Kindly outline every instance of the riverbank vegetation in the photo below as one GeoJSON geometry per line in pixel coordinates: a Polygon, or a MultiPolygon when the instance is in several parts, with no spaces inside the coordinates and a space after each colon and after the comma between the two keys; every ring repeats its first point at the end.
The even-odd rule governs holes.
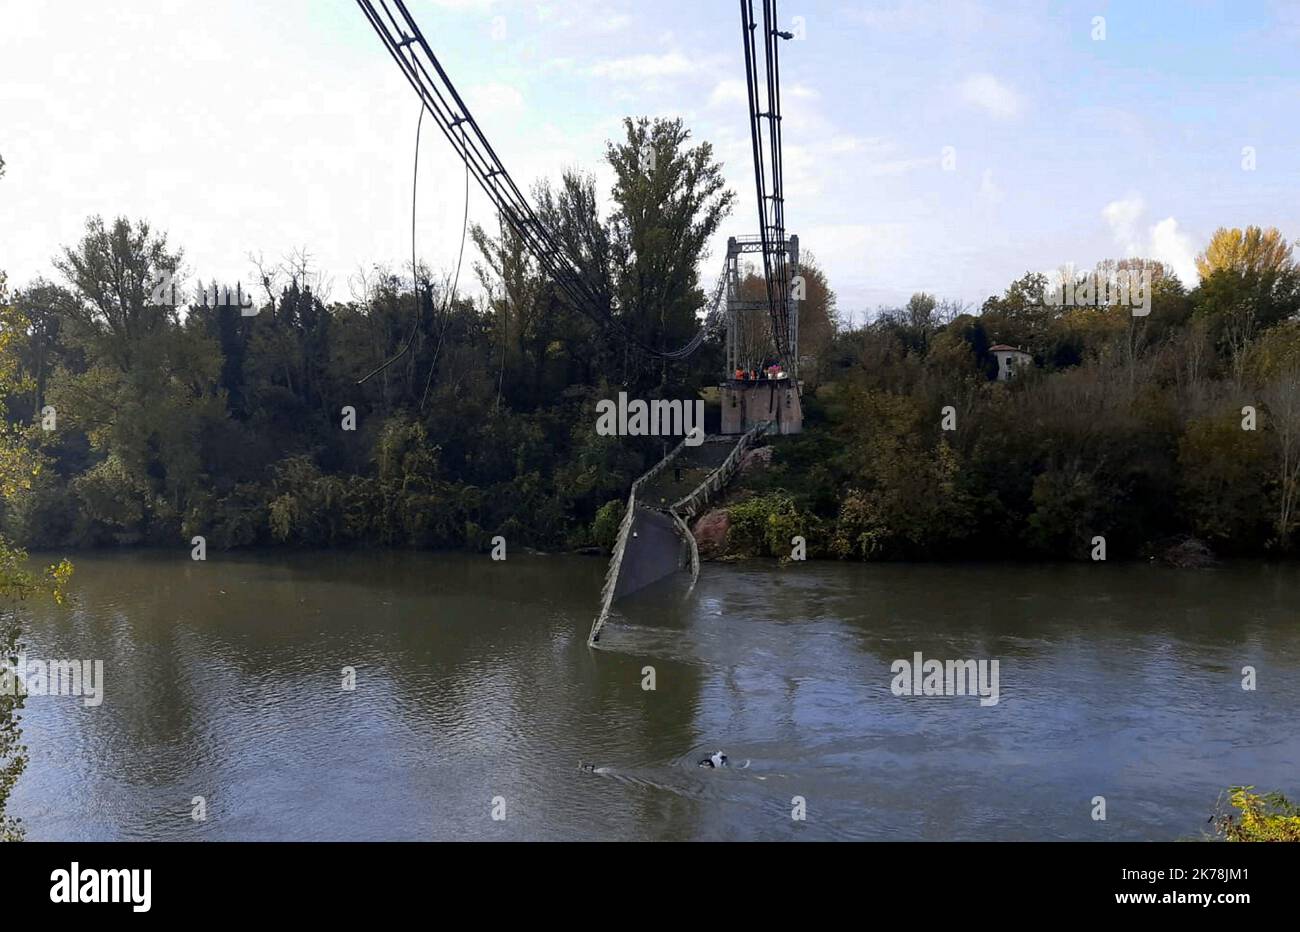
{"type": "MultiPolygon", "coordinates": [[[[514,545],[550,549],[608,546],[629,484],[665,451],[661,438],[600,437],[594,407],[605,397],[692,398],[718,380],[724,356],[716,334],[688,362],[664,362],[636,346],[682,346],[699,327],[694,310],[706,302],[699,259],[734,205],[709,144],[694,141],[680,121],[630,120],[606,154],[615,178],[608,212],[591,176],[575,172],[535,189],[533,201],[617,326],[600,325],[571,305],[508,229],[469,231],[476,292],[448,277],[371,267],[344,284],[323,282],[307,255],[259,268],[253,282],[230,286],[242,301],[169,302],[156,283],[189,280],[182,252],[145,221],[89,219],[83,237],[56,258],[59,280],[27,282],[5,306],[6,353],[21,384],[6,392],[6,423],[35,463],[30,483],[0,514],[4,534],[31,549],[145,545],[188,547],[197,534],[215,549],[260,545],[485,548],[496,534],[514,545]]],[[[1028,273],[975,309],[921,294],[857,327],[841,326],[832,287],[813,259],[805,262],[801,329],[807,429],[801,436],[775,439],[771,465],[744,473],[729,509],[728,552],[784,556],[794,535],[806,537],[809,556],[843,559],[1087,558],[1103,536],[1110,559],[1163,554],[1175,543],[1225,555],[1287,555],[1295,548],[1300,497],[1300,277],[1291,247],[1275,229],[1220,230],[1199,257],[1199,281],[1189,289],[1163,264],[1141,260],[1102,263],[1100,276],[1150,275],[1149,315],[1112,300],[1061,305],[1047,276],[1028,273]],[[1030,359],[1010,381],[997,381],[996,343],[1019,347],[1030,359]]]]}
{"type": "Polygon", "coordinates": [[[1253,792],[1254,787],[1235,786],[1228,791],[1231,810],[1221,811],[1213,820],[1218,836],[1229,841],[1265,841],[1300,842],[1300,808],[1280,793],[1260,794],[1253,792]]]}
{"type": "Polygon", "coordinates": [[[975,310],[946,305],[923,293],[859,328],[840,330],[817,368],[815,388],[805,397],[806,429],[802,436],[777,438],[770,468],[745,472],[729,509],[734,522],[727,549],[734,554],[788,556],[790,531],[802,527],[811,556],[854,559],[1089,558],[1103,536],[1109,558],[1198,554],[1291,555],[1296,544],[1300,464],[1300,277],[1292,249],[1275,230],[1220,230],[1199,259],[1200,283],[1189,291],[1163,264],[1136,260],[1103,264],[1098,274],[1113,278],[1132,270],[1151,274],[1151,313],[1140,317],[1120,303],[1065,308],[1049,299],[1055,281],[1030,273],[975,310]],[[1033,360],[1008,381],[995,380],[997,343],[1022,348],[1033,360]]]}
{"type": "MultiPolygon", "coordinates": [[[[13,787],[25,768],[27,759],[17,716],[24,702],[20,691],[14,687],[14,675],[10,667],[19,651],[21,605],[24,600],[44,590],[61,602],[63,589],[73,569],[67,560],[49,568],[42,579],[29,571],[26,553],[0,535],[0,842],[17,840],[23,837],[22,822],[6,815],[6,804],[13,787]]],[[[30,492],[40,475],[40,466],[17,423],[7,420],[0,424],[0,500],[13,504],[30,492]]],[[[10,400],[31,387],[23,383],[16,347],[23,338],[26,323],[9,303],[5,275],[0,270],[0,414],[10,400]]],[[[0,177],[4,172],[4,163],[0,158],[0,177]]]]}
{"type": "MultiPolygon", "coordinates": [[[[255,283],[194,287],[180,250],[145,221],[89,219],[83,237],[55,258],[59,282],[31,281],[14,295],[11,354],[26,383],[9,397],[9,423],[22,430],[42,468],[30,489],[3,510],[3,529],[33,549],[128,545],[183,546],[202,535],[212,550],[259,545],[484,548],[499,534],[513,547],[573,548],[607,542],[608,503],[625,498],[630,483],[665,452],[662,438],[602,437],[595,432],[596,403],[624,391],[634,398],[690,398],[717,379],[723,351],[712,341],[685,363],[668,364],[636,346],[680,347],[698,331],[695,310],[707,300],[697,268],[705,243],[718,231],[734,203],[708,143],[695,143],[679,121],[630,121],[606,155],[615,178],[607,215],[592,177],[574,172],[534,190],[534,202],[616,324],[601,326],[572,306],[510,231],[471,228],[465,264],[480,282],[476,294],[419,266],[417,290],[406,273],[371,267],[343,285],[324,282],[302,254],[275,266],[259,262],[255,283]],[[186,284],[209,298],[171,305],[172,284],[183,296],[186,284]]],[[[810,313],[825,315],[825,276],[809,264],[810,313]]]]}

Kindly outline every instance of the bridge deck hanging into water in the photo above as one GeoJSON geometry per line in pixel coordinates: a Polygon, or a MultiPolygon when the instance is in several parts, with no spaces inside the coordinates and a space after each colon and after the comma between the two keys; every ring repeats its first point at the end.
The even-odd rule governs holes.
{"type": "Polygon", "coordinates": [[[697,517],[734,476],[744,455],[756,438],[773,426],[767,422],[756,425],[739,437],[710,434],[698,447],[688,447],[684,440],[632,485],[601,595],[600,608],[588,638],[588,645],[595,647],[616,601],[689,566],[693,587],[699,572],[699,553],[688,523],[697,517]]]}

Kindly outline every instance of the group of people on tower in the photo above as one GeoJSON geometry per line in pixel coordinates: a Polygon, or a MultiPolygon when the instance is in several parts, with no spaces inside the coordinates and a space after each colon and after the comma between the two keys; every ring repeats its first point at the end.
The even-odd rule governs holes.
{"type": "Polygon", "coordinates": [[[789,376],[784,372],[779,361],[769,357],[764,363],[762,367],[747,369],[739,368],[735,370],[734,378],[738,381],[761,381],[771,379],[783,379],[789,376]]]}

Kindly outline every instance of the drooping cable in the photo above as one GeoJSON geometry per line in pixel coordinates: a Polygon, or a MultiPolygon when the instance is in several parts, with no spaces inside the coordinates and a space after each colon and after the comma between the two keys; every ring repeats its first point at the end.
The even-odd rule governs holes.
{"type": "Polygon", "coordinates": [[[421,313],[419,294],[418,268],[416,258],[417,189],[418,183],[420,138],[423,119],[426,109],[422,102],[418,119],[414,150],[412,188],[411,231],[411,247],[414,307],[412,327],[405,343],[395,355],[358,380],[357,385],[362,384],[403,357],[410,348],[418,332],[421,313]]]}
{"type": "Polygon", "coordinates": [[[468,222],[469,181],[470,177],[468,163],[466,163],[463,219],[462,224],[462,233],[456,266],[450,289],[444,301],[440,319],[439,339],[431,362],[427,379],[418,410],[423,411],[441,350],[448,325],[448,314],[454,303],[463,258],[468,222]]]}

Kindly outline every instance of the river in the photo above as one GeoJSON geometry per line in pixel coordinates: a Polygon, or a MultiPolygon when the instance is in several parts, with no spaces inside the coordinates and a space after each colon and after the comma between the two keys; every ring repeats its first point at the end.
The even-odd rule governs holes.
{"type": "Polygon", "coordinates": [[[23,722],[31,760],[9,803],[35,840],[400,839],[1002,839],[1158,840],[1202,837],[1222,789],[1238,783],[1300,795],[1300,567],[1255,563],[1189,571],[1134,565],[706,564],[694,593],[674,579],[624,601],[595,652],[585,645],[605,567],[601,559],[561,556],[340,552],[219,555],[194,563],[183,549],[176,556],[149,552],[78,554],[69,605],[32,605],[24,633],[27,658],[103,660],[103,703],[70,696],[29,696],[23,722]],[[918,652],[926,658],[998,660],[999,696],[895,696],[891,665],[918,652]],[[719,749],[730,757],[726,769],[699,768],[696,761],[719,749]],[[1256,690],[1241,688],[1246,665],[1255,668],[1256,690]],[[344,689],[345,667],[355,670],[355,689],[344,689]]]}

